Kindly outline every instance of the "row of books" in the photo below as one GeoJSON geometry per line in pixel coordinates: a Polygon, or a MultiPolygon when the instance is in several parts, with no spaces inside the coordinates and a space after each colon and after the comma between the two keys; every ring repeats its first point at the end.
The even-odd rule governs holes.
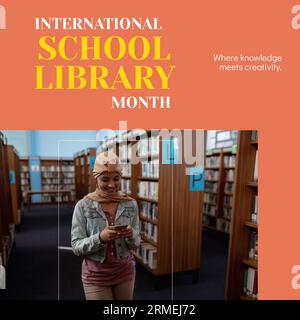
{"type": "MultiPolygon", "coordinates": [[[[67,202],[68,200],[68,196],[66,195],[42,195],[42,202],[53,202],[51,203],[58,202],[67,202]]],[[[72,199],[76,198],[75,197],[75,192],[72,192],[72,199]]]]}
{"type": "Polygon", "coordinates": [[[258,222],[258,197],[259,196],[255,195],[253,201],[253,208],[251,216],[251,220],[252,222],[257,224],[258,222]]]}
{"type": "Polygon", "coordinates": [[[64,173],[60,173],[60,177],[71,178],[75,177],[74,176],[74,173],[72,172],[62,172],[64,173]]]}
{"type": "Polygon", "coordinates": [[[73,177],[72,179],[68,178],[63,178],[59,179],[55,178],[42,178],[42,183],[45,184],[75,184],[75,180],[73,177]]]}
{"type": "Polygon", "coordinates": [[[207,215],[216,216],[216,205],[212,205],[207,203],[204,203],[204,213],[207,215]]]}
{"type": "Polygon", "coordinates": [[[61,184],[46,184],[48,185],[44,184],[46,185],[42,185],[42,190],[47,191],[65,190],[75,190],[75,186],[73,185],[66,185],[68,186],[61,184]]]}
{"type": "Polygon", "coordinates": [[[149,239],[155,242],[156,244],[157,240],[157,234],[158,228],[157,230],[157,225],[151,223],[143,220],[140,220],[140,229],[141,235],[143,235],[149,239]]]}
{"type": "Polygon", "coordinates": [[[30,173],[26,171],[27,172],[22,172],[20,173],[20,177],[25,179],[30,178],[30,173]]]}
{"type": "Polygon", "coordinates": [[[127,164],[123,164],[122,168],[122,172],[123,176],[125,176],[130,177],[131,175],[131,164],[129,163],[125,163],[127,164]]]}
{"type": "Polygon", "coordinates": [[[234,189],[233,191],[234,184],[233,181],[226,181],[224,185],[224,192],[227,193],[233,193],[234,189]]]}
{"type": "Polygon", "coordinates": [[[74,172],[75,170],[75,169],[74,165],[62,165],[61,167],[61,171],[64,172],[74,172]]]}
{"type": "Polygon", "coordinates": [[[139,201],[139,203],[140,215],[146,218],[154,220],[154,221],[157,220],[158,216],[158,206],[156,203],[152,203],[147,201],[139,201]]]}
{"type": "Polygon", "coordinates": [[[216,221],[216,229],[223,232],[228,233],[230,232],[230,222],[220,218],[217,218],[216,221]]]}
{"type": "Polygon", "coordinates": [[[136,253],[139,259],[140,258],[143,262],[143,263],[147,265],[152,269],[156,269],[157,267],[157,248],[154,246],[146,242],[141,242],[141,244],[139,248],[137,249],[136,253]]]}
{"type": "Polygon", "coordinates": [[[204,203],[207,203],[216,205],[217,197],[217,195],[213,193],[204,193],[204,203]]]}
{"type": "Polygon", "coordinates": [[[140,197],[147,198],[155,200],[159,199],[158,198],[158,182],[144,181],[139,181],[138,184],[138,196],[140,197]]]}
{"type": "Polygon", "coordinates": [[[231,219],[231,214],[232,210],[231,208],[227,208],[223,207],[223,217],[229,219],[231,219]]]}
{"type": "Polygon", "coordinates": [[[223,198],[223,204],[226,205],[232,206],[232,204],[233,196],[229,195],[224,195],[223,198]]]}
{"type": "Polygon", "coordinates": [[[29,167],[25,165],[21,165],[21,172],[29,172],[29,167]]]}
{"type": "Polygon", "coordinates": [[[252,259],[257,260],[258,258],[258,234],[257,232],[253,232],[250,234],[249,249],[249,258],[252,259]]]}
{"type": "Polygon", "coordinates": [[[141,156],[155,155],[159,154],[159,137],[157,136],[155,137],[145,138],[138,141],[137,150],[138,155],[141,156]]]}
{"type": "Polygon", "coordinates": [[[234,155],[225,155],[223,159],[224,167],[235,167],[236,163],[236,156],[234,155]]]}
{"type": "Polygon", "coordinates": [[[211,157],[206,157],[206,168],[219,168],[220,164],[220,157],[218,156],[209,156],[211,157]]]}
{"type": "Polygon", "coordinates": [[[59,170],[59,166],[53,165],[49,165],[51,166],[41,166],[41,172],[58,172],[59,170]]]}
{"type": "Polygon", "coordinates": [[[209,181],[205,181],[205,190],[213,192],[217,192],[218,188],[218,182],[209,181]]]}
{"type": "Polygon", "coordinates": [[[256,151],[255,161],[254,174],[253,179],[254,177],[254,181],[258,181],[258,151],[256,151]]]}
{"type": "Polygon", "coordinates": [[[159,159],[154,159],[156,160],[146,161],[142,161],[142,177],[146,177],[157,178],[159,177],[159,159]]]}
{"type": "Polygon", "coordinates": [[[44,178],[58,178],[59,174],[58,172],[42,172],[41,176],[44,178]]]}
{"type": "Polygon", "coordinates": [[[29,179],[25,179],[21,178],[21,185],[23,186],[27,185],[25,186],[30,185],[30,180],[29,179]]]}
{"type": "Polygon", "coordinates": [[[234,181],[235,171],[234,169],[228,169],[227,171],[226,169],[225,177],[225,181],[234,181]]]}
{"type": "Polygon", "coordinates": [[[121,188],[123,192],[130,194],[131,192],[131,180],[129,179],[122,179],[121,182],[121,188]]]}
{"type": "Polygon", "coordinates": [[[219,171],[215,170],[205,170],[205,180],[209,180],[207,181],[214,180],[218,180],[219,178],[219,171]]]}
{"type": "Polygon", "coordinates": [[[249,267],[249,268],[245,270],[244,277],[244,293],[252,298],[257,299],[258,295],[258,272],[256,269],[249,267]]]}
{"type": "Polygon", "coordinates": [[[130,144],[123,144],[119,146],[119,158],[124,161],[124,160],[129,159],[133,158],[132,157],[132,145],[130,144]]]}

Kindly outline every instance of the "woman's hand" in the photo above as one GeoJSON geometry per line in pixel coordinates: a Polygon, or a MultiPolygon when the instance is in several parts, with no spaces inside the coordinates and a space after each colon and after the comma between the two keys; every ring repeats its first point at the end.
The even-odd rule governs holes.
{"type": "Polygon", "coordinates": [[[114,240],[118,238],[119,238],[116,231],[114,230],[113,226],[108,226],[99,233],[99,237],[100,241],[105,242],[109,241],[110,240],[114,240]]]}
{"type": "Polygon", "coordinates": [[[129,224],[126,229],[124,231],[120,232],[121,237],[120,235],[120,237],[131,239],[133,235],[133,231],[131,226],[129,224]]]}

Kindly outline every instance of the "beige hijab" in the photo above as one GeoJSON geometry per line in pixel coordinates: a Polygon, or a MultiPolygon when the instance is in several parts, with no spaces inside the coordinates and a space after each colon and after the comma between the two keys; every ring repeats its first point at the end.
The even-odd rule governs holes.
{"type": "Polygon", "coordinates": [[[129,201],[134,200],[126,194],[121,191],[114,193],[108,193],[100,189],[98,182],[98,177],[105,172],[116,172],[122,175],[122,165],[120,164],[118,156],[112,152],[108,151],[99,154],[96,158],[93,170],[93,175],[96,180],[96,190],[93,192],[86,195],[85,198],[91,199],[100,203],[107,203],[114,202],[129,201]]]}

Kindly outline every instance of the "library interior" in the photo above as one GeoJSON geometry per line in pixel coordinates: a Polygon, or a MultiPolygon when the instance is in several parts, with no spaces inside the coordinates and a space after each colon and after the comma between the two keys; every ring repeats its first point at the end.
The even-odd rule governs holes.
{"type": "Polygon", "coordinates": [[[85,294],[81,277],[83,257],[75,255],[71,243],[72,218],[76,204],[89,193],[96,189],[97,184],[93,171],[97,156],[105,151],[112,151],[117,155],[122,167],[121,182],[121,191],[136,201],[138,212],[138,225],[140,244],[131,251],[135,264],[136,271],[133,300],[155,300],[184,299],[207,300],[258,300],[258,130],[187,130],[191,134],[186,136],[184,130],[179,130],[180,135],[168,139],[158,130],[0,130],[0,300],[85,300],[85,294]],[[197,155],[193,163],[185,161],[185,148],[197,155]],[[199,183],[192,173],[192,168],[198,169],[199,183]]]}

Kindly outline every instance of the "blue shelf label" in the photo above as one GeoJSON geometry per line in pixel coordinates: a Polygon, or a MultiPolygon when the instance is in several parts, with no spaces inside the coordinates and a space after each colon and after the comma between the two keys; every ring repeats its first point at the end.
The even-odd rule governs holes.
{"type": "Polygon", "coordinates": [[[162,164],[178,164],[179,162],[178,151],[178,147],[175,146],[174,139],[175,141],[174,137],[169,138],[171,139],[163,139],[162,142],[162,164]]]}
{"type": "Polygon", "coordinates": [[[15,178],[15,171],[14,170],[10,170],[9,173],[10,180],[10,184],[12,184],[12,185],[16,183],[15,178]]]}
{"type": "Polygon", "coordinates": [[[191,167],[189,171],[190,179],[190,191],[204,191],[205,172],[203,166],[198,166],[194,167],[191,167]]]}
{"type": "Polygon", "coordinates": [[[94,168],[94,164],[95,162],[96,156],[90,156],[89,159],[90,164],[90,168],[93,169],[94,168]]]}

